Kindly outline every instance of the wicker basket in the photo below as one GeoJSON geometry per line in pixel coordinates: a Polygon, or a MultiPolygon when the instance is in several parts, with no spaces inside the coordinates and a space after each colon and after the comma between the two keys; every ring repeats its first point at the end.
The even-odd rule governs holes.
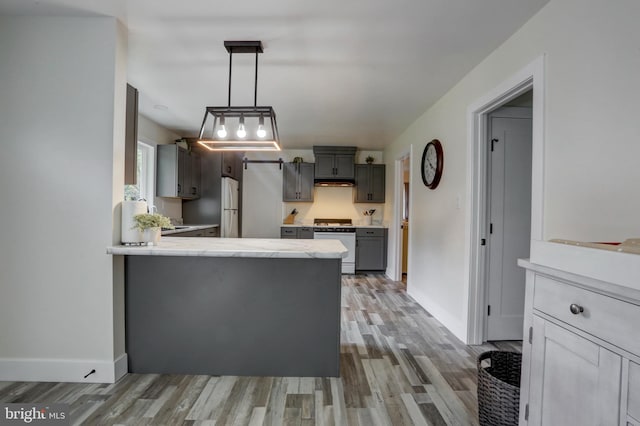
{"type": "Polygon", "coordinates": [[[498,351],[490,351],[481,354],[478,358],[477,364],[478,374],[478,388],[477,386],[479,419],[481,426],[518,426],[521,365],[521,353],[498,351]],[[486,367],[481,365],[484,360],[490,360],[490,365],[486,367]]]}

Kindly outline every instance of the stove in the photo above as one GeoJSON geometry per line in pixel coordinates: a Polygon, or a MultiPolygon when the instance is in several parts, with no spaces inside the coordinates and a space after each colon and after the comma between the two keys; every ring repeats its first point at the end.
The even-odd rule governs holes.
{"type": "Polygon", "coordinates": [[[351,219],[314,219],[314,239],[335,239],[341,241],[348,251],[347,257],[342,258],[342,274],[351,274],[355,273],[355,260],[356,242],[355,233],[356,231],[351,219]]]}
{"type": "Polygon", "coordinates": [[[336,232],[355,233],[355,227],[354,227],[351,219],[325,219],[321,218],[319,219],[314,219],[314,232],[336,232]]]}

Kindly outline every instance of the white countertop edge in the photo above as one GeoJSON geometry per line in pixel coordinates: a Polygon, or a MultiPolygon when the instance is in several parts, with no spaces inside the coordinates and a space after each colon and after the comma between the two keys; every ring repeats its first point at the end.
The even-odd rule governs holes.
{"type": "MultiPolygon", "coordinates": [[[[381,224],[377,224],[372,225],[353,225],[354,228],[375,228],[384,229],[388,228],[388,226],[381,224]]],[[[315,225],[311,224],[282,224],[279,226],[284,227],[308,227],[312,228],[316,227],[315,225]]]]}
{"type": "Polygon", "coordinates": [[[176,256],[223,257],[276,258],[322,258],[326,259],[335,258],[339,259],[347,256],[348,251],[339,240],[298,240],[276,239],[222,238],[171,237],[169,240],[162,239],[158,246],[111,246],[106,249],[107,254],[118,255],[176,256]]]}
{"type": "Polygon", "coordinates": [[[166,231],[162,231],[162,235],[170,235],[174,234],[187,232],[200,230],[219,227],[219,225],[217,224],[211,224],[207,225],[175,225],[178,226],[186,226],[187,228],[167,230],[166,231]]]}
{"type": "Polygon", "coordinates": [[[555,242],[532,240],[529,263],[540,265],[607,282],[634,289],[640,290],[640,283],[637,278],[640,274],[640,255],[565,244],[555,242]]]}

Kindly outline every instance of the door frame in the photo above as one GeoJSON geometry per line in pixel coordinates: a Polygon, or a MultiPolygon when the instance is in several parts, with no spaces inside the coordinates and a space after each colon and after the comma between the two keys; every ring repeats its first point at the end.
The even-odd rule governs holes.
{"type": "MultiPolygon", "coordinates": [[[[410,145],[408,148],[397,154],[394,163],[394,206],[393,233],[388,236],[393,238],[395,249],[393,253],[394,263],[394,270],[391,278],[395,281],[400,281],[402,278],[402,232],[400,232],[402,224],[403,197],[402,196],[404,190],[403,167],[403,160],[409,158],[409,181],[413,181],[413,172],[412,157],[413,145],[410,145]]],[[[407,243],[407,288],[409,284],[410,257],[411,245],[407,243]]],[[[409,216],[408,225],[411,230],[411,220],[412,216],[411,212],[412,204],[410,201],[409,206],[409,216]]],[[[411,200],[411,193],[413,185],[409,185],[409,200],[411,200]]],[[[410,233],[407,238],[410,240],[410,233]]]]}
{"type": "Polygon", "coordinates": [[[487,122],[489,113],[529,90],[533,90],[532,125],[532,137],[531,240],[542,240],[544,233],[544,121],[545,89],[544,72],[545,60],[544,55],[539,57],[469,106],[467,110],[467,204],[468,208],[465,222],[465,274],[468,278],[467,285],[467,344],[478,345],[484,342],[486,334],[485,318],[486,294],[486,246],[481,246],[481,240],[487,237],[486,223],[487,219],[486,203],[487,191],[487,159],[485,153],[488,145],[487,122]]]}

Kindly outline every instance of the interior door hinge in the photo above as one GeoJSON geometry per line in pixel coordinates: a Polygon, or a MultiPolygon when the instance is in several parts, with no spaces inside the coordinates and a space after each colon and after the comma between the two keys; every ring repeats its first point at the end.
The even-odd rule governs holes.
{"type": "Polygon", "coordinates": [[[525,406],[525,410],[524,419],[528,421],[529,413],[529,405],[528,402],[525,406]]]}
{"type": "Polygon", "coordinates": [[[487,310],[487,316],[490,316],[491,314],[491,307],[492,306],[488,305],[487,310]]]}
{"type": "Polygon", "coordinates": [[[490,224],[489,231],[491,235],[493,232],[493,225],[491,222],[490,224]]]}
{"type": "Polygon", "coordinates": [[[495,139],[495,138],[491,140],[491,152],[495,151],[494,150],[494,147],[495,143],[499,142],[499,139],[495,139]]]}
{"type": "Polygon", "coordinates": [[[528,340],[530,344],[532,343],[533,333],[533,329],[531,326],[529,329],[529,333],[528,340]]]}
{"type": "Polygon", "coordinates": [[[481,244],[479,245],[484,246],[486,245],[486,239],[482,238],[484,239],[481,239],[481,244]]]}

